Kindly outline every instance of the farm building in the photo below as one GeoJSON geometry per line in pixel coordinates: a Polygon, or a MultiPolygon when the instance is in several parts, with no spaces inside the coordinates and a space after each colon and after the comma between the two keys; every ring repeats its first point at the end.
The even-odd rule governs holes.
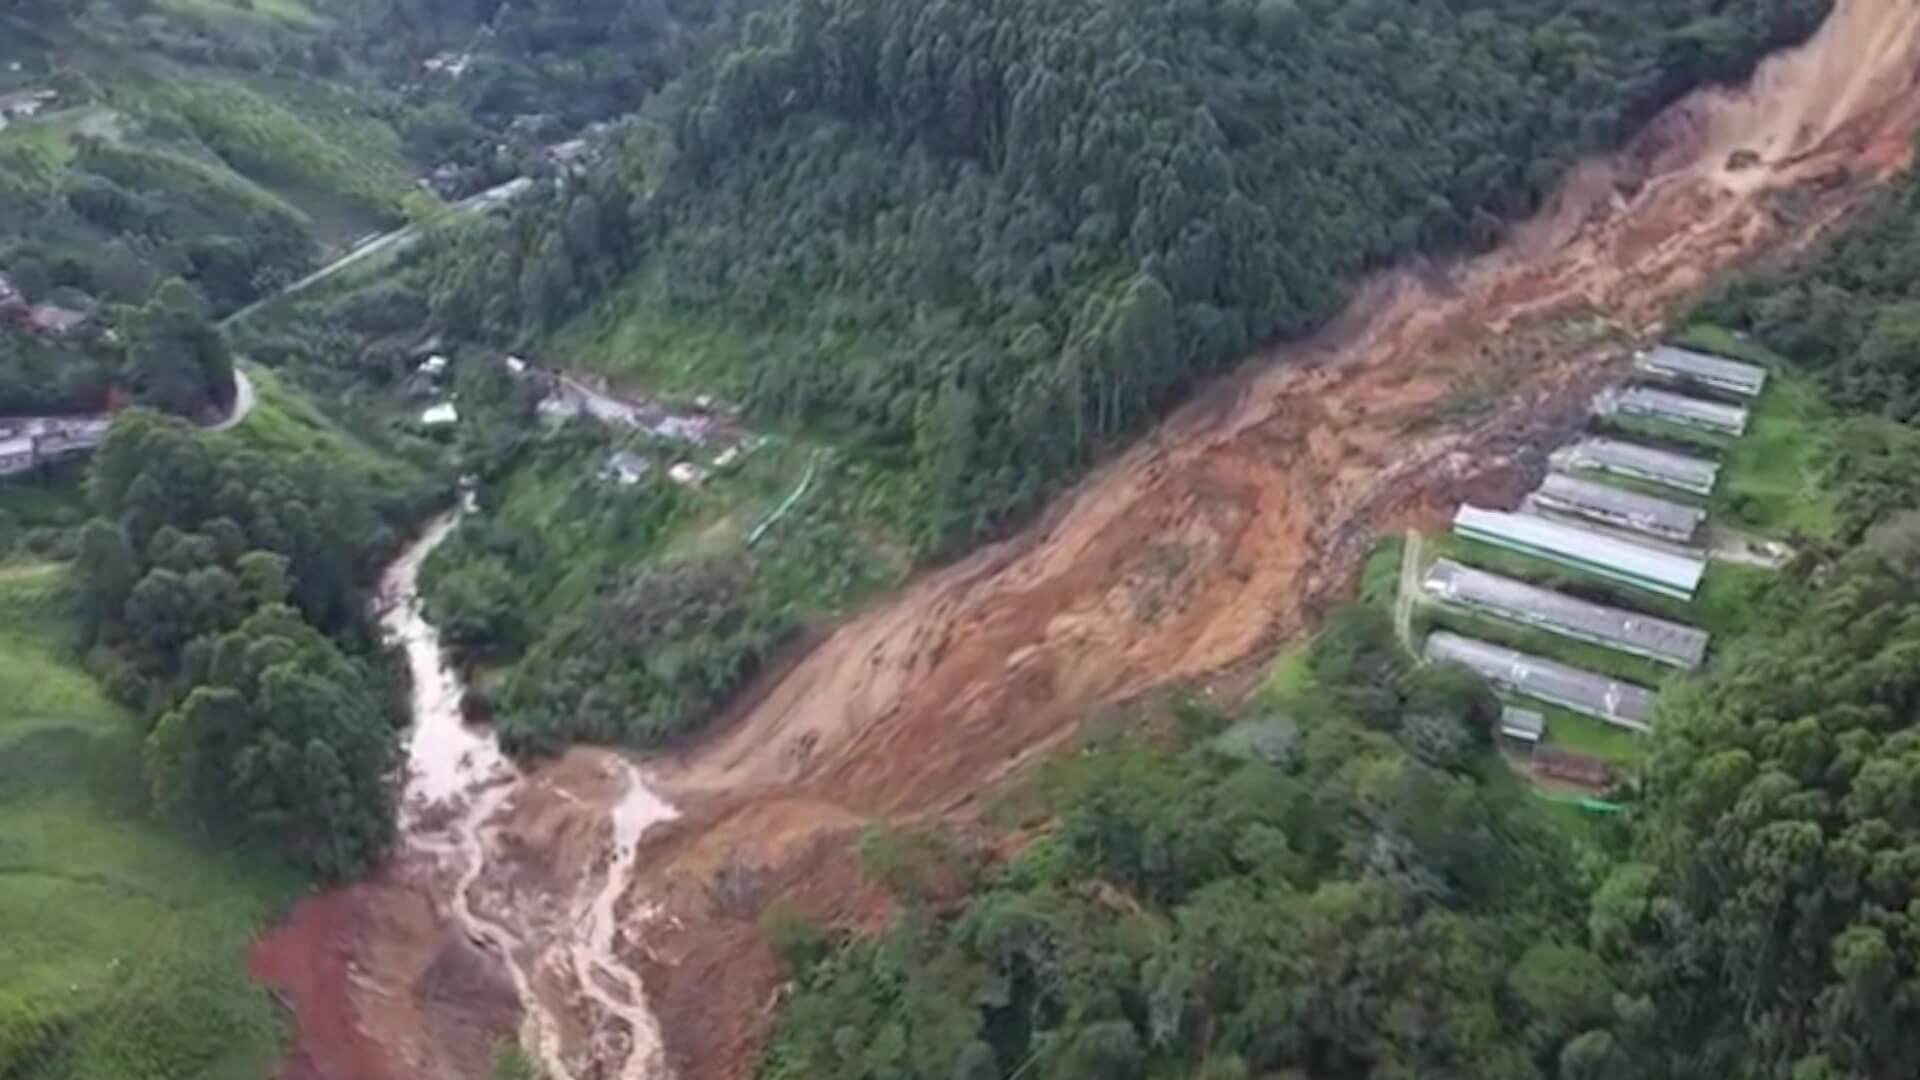
{"type": "Polygon", "coordinates": [[[1679,543],[1691,543],[1706,516],[1705,509],[1561,473],[1551,473],[1528,499],[1530,507],[1543,511],[1578,517],[1679,543]]]}
{"type": "Polygon", "coordinates": [[[1737,437],[1744,433],[1749,419],[1748,410],[1744,407],[1706,400],[1655,388],[1635,386],[1605,396],[1607,411],[1648,418],[1722,435],[1737,437]]]}
{"type": "Polygon", "coordinates": [[[1597,437],[1584,439],[1554,452],[1551,463],[1560,470],[1591,469],[1642,480],[1702,495],[1710,494],[1717,480],[1718,464],[1711,461],[1615,439],[1597,437]]]}
{"type": "Polygon", "coordinates": [[[1585,714],[1616,726],[1643,733],[1650,732],[1655,695],[1644,688],[1485,642],[1437,631],[1428,637],[1424,651],[1429,662],[1459,663],[1506,690],[1585,714]]]}
{"type": "Polygon", "coordinates": [[[1746,397],[1756,397],[1764,387],[1767,371],[1762,367],[1676,347],[1663,345],[1636,357],[1635,370],[1641,375],[1705,387],[1746,397]]]}
{"type": "Polygon", "coordinates": [[[1653,548],[1555,520],[1531,515],[1487,510],[1463,504],[1455,515],[1453,529],[1460,535],[1679,600],[1690,600],[1706,568],[1703,560],[1653,548]]]}
{"type": "Polygon", "coordinates": [[[1693,627],[1579,599],[1443,559],[1429,568],[1424,583],[1425,590],[1444,601],[1500,618],[1685,669],[1695,668],[1703,661],[1710,634],[1693,627]]]}

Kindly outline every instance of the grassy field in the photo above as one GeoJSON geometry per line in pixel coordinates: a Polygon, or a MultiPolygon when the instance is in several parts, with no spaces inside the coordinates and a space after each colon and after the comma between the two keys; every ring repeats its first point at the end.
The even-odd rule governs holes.
{"type": "Polygon", "coordinates": [[[1360,575],[1359,598],[1362,603],[1391,609],[1398,590],[1401,561],[1405,545],[1405,536],[1396,534],[1379,539],[1363,563],[1360,575]]]}
{"type": "Polygon", "coordinates": [[[652,299],[661,288],[644,274],[634,277],[562,328],[543,351],[565,359],[565,363],[659,392],[705,391],[737,395],[753,358],[775,345],[727,324],[706,320],[691,320],[671,312],[652,299]]]}
{"type": "Polygon", "coordinates": [[[236,426],[213,437],[276,457],[291,458],[310,451],[330,461],[350,467],[388,491],[397,490],[422,481],[419,470],[403,462],[397,455],[379,451],[320,412],[307,398],[286,387],[274,372],[249,363],[243,366],[256,390],[257,403],[253,411],[236,426]]]}
{"type": "Polygon", "coordinates": [[[236,853],[212,851],[146,815],[136,722],[108,698],[72,655],[65,570],[49,564],[0,566],[0,695],[12,706],[0,716],[0,972],[0,1076],[58,1080],[119,1080],[128,1076],[236,1080],[265,1076],[280,1046],[280,1024],[271,1000],[245,977],[244,952],[254,931],[299,891],[300,882],[236,853]]]}
{"type": "Polygon", "coordinates": [[[1648,743],[1645,737],[1585,715],[1548,703],[1520,697],[1508,697],[1511,703],[1541,712],[1546,717],[1547,729],[1546,745],[1586,754],[1625,769],[1635,768],[1648,750],[1648,743]]]}
{"type": "Polygon", "coordinates": [[[229,20],[251,20],[266,23],[279,23],[298,28],[320,30],[333,26],[333,20],[320,14],[297,0],[173,0],[160,0],[159,7],[171,13],[204,19],[229,20]]]}
{"type": "Polygon", "coordinates": [[[1834,499],[1822,483],[1830,439],[1839,421],[1810,378],[1792,369],[1786,360],[1758,343],[1707,323],[1690,326],[1679,339],[1683,345],[1760,364],[1770,369],[1768,385],[1754,406],[1748,433],[1731,446],[1725,458],[1718,487],[1710,504],[1721,520],[1774,537],[1797,535],[1830,537],[1836,527],[1834,499]]]}

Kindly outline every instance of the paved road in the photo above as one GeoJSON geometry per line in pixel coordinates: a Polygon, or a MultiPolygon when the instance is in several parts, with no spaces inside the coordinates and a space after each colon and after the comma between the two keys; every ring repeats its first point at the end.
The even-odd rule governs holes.
{"type": "Polygon", "coordinates": [[[235,392],[231,409],[226,417],[207,427],[206,430],[214,432],[229,430],[246,418],[256,404],[256,395],[253,383],[243,370],[236,364],[233,372],[235,392]]]}
{"type": "MultiPolygon", "coordinates": [[[[245,318],[265,304],[299,292],[383,251],[402,250],[416,242],[422,234],[422,225],[414,224],[379,236],[270,296],[239,309],[221,320],[220,326],[229,326],[245,318]]],[[[479,193],[448,208],[433,220],[440,221],[453,214],[486,211],[503,205],[532,185],[532,180],[518,178],[479,193]]],[[[233,405],[228,416],[207,427],[208,431],[224,431],[236,426],[251,412],[257,402],[253,383],[237,365],[234,370],[235,390],[233,405]]]]}
{"type": "MultiPolygon", "coordinates": [[[[221,326],[228,326],[244,319],[264,305],[278,299],[298,293],[382,252],[404,250],[418,241],[423,234],[423,224],[412,224],[379,236],[353,249],[339,258],[284,288],[272,296],[266,297],[232,313],[221,321],[221,326]]],[[[472,196],[447,208],[435,216],[429,223],[437,223],[453,215],[486,211],[502,206],[532,185],[528,178],[518,178],[472,196]]]]}

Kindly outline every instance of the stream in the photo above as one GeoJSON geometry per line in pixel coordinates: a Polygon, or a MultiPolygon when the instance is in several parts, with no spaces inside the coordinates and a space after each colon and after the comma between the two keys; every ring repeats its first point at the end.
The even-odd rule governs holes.
{"type": "Polygon", "coordinates": [[[452,887],[435,901],[469,941],[502,964],[525,1011],[520,1043],[553,1080],[576,1080],[583,1076],[652,1080],[666,1076],[657,1022],[647,1005],[639,975],[619,959],[616,905],[629,879],[640,838],[649,826],[675,817],[675,810],[648,788],[638,767],[614,754],[605,754],[606,768],[617,775],[619,798],[612,808],[604,850],[587,872],[598,879],[579,883],[560,906],[509,901],[504,915],[483,910],[475,895],[475,884],[505,858],[493,819],[535,781],[500,751],[491,731],[465,724],[461,709],[465,685],[446,659],[436,628],[426,619],[418,590],[420,567],[459,524],[458,512],[437,518],[383,573],[375,603],[385,638],[403,648],[411,677],[411,714],[399,817],[401,855],[424,857],[452,887]],[[564,1034],[586,1023],[588,1046],[568,1048],[564,1034]],[[575,1017],[567,1005],[590,1005],[588,1018],[575,1017]]]}

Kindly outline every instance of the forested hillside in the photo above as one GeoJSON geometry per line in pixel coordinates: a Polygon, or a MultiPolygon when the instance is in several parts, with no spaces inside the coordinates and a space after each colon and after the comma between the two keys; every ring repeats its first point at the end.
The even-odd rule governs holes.
{"type": "Polygon", "coordinates": [[[1062,478],[1253,345],[1306,330],[1329,316],[1358,272],[1416,251],[1447,251],[1483,244],[1534,201],[1574,154],[1616,141],[1687,86],[1741,74],[1760,53],[1809,32],[1826,8],[1816,0],[1591,5],[1535,0],[1473,4],[1293,2],[1155,4],[1058,0],[1037,4],[812,0],[746,15],[729,44],[712,51],[652,102],[620,152],[581,185],[509,225],[481,232],[444,265],[432,299],[443,323],[514,340],[540,335],[597,301],[601,304],[565,341],[611,340],[605,366],[642,375],[685,368],[675,353],[692,340],[722,340],[698,376],[741,394],[764,415],[796,418],[844,432],[913,477],[906,526],[922,550],[943,551],[1032,506],[1062,478]]]}
{"type": "Polygon", "coordinates": [[[125,397],[182,415],[210,414],[226,406],[233,381],[210,321],[306,273],[328,251],[367,229],[401,220],[410,189],[403,154],[393,131],[345,81],[318,78],[316,54],[333,30],[330,18],[298,3],[259,6],[122,4],[114,0],[75,0],[0,12],[0,99],[6,102],[0,128],[0,401],[0,414],[93,410],[125,397]]]}
{"type": "Polygon", "coordinates": [[[1586,821],[1515,789],[1483,742],[1485,700],[1439,671],[1406,666],[1377,610],[1344,612],[1252,702],[1226,718],[1189,703],[1147,730],[1152,737],[1096,745],[1060,763],[1006,808],[1029,839],[1011,860],[968,858],[945,838],[871,834],[864,865],[903,902],[895,927],[878,940],[834,937],[782,913],[769,921],[794,981],[760,1076],[941,1077],[1529,1077],[1586,1080],[1735,1076],[1769,1080],[1897,1079],[1920,1069],[1915,1010],[1920,951],[1911,899],[1920,885],[1919,729],[1920,535],[1915,417],[1903,394],[1920,355],[1897,344],[1920,287],[1920,181],[1907,180],[1825,249],[1734,283],[1701,310],[1752,335],[1728,346],[1818,375],[1835,413],[1805,433],[1843,510],[1835,535],[1801,535],[1802,555],[1760,594],[1749,627],[1719,644],[1712,666],[1663,693],[1648,767],[1620,793],[1624,816],[1586,821]]]}

